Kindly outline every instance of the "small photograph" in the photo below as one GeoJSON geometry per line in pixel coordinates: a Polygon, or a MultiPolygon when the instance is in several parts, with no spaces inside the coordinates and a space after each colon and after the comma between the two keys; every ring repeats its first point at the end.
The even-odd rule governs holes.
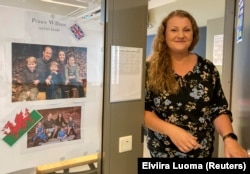
{"type": "Polygon", "coordinates": [[[12,43],[12,97],[11,102],[27,101],[48,100],[56,99],[60,99],[77,98],[86,97],[87,85],[87,48],[83,47],[66,47],[50,45],[22,44],[24,43],[12,43]]]}
{"type": "Polygon", "coordinates": [[[81,139],[81,133],[80,135],[81,125],[81,107],[75,107],[57,108],[53,109],[37,110],[43,117],[27,134],[27,148],[37,147],[38,146],[42,146],[50,144],[59,143],[81,139]]]}

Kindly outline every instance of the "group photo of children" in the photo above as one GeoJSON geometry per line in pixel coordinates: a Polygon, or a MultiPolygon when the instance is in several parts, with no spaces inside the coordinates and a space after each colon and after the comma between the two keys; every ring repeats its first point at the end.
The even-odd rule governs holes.
{"type": "Polygon", "coordinates": [[[17,43],[12,43],[12,102],[24,101],[47,100],[54,99],[71,98],[75,98],[86,97],[87,85],[87,48],[81,47],[66,47],[46,45],[41,45],[17,43]]]}
{"type": "Polygon", "coordinates": [[[52,109],[38,110],[38,112],[44,117],[28,132],[27,137],[27,148],[51,144],[76,140],[81,138],[80,132],[81,126],[81,107],[68,107],[66,108],[60,108],[52,109]]]}

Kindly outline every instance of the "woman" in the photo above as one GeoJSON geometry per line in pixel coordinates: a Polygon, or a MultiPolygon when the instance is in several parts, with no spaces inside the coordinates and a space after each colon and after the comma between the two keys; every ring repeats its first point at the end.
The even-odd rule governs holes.
{"type": "MultiPolygon", "coordinates": [[[[58,73],[61,74],[63,81],[64,82],[65,82],[65,70],[66,60],[65,51],[61,50],[59,50],[58,53],[57,57],[58,67],[58,73]]],[[[67,94],[67,88],[66,88],[64,83],[60,84],[62,85],[60,85],[62,94],[62,98],[66,98],[68,97],[67,94]]]]}
{"type": "Polygon", "coordinates": [[[62,113],[59,113],[57,116],[56,120],[55,118],[55,123],[58,127],[59,128],[63,127],[67,125],[67,122],[66,122],[62,113]]]}
{"type": "Polygon", "coordinates": [[[231,124],[232,118],[231,112],[227,109],[228,105],[223,92],[220,82],[219,74],[215,66],[208,60],[203,58],[198,55],[191,52],[195,46],[199,39],[199,30],[195,20],[188,12],[181,10],[177,10],[172,12],[164,18],[159,28],[152,47],[153,51],[149,58],[147,72],[145,105],[145,114],[144,116],[145,124],[148,128],[148,147],[152,157],[181,158],[199,158],[212,157],[215,130],[223,137],[225,157],[247,157],[246,150],[241,147],[237,141],[237,136],[233,133],[233,129],[231,124]]]}

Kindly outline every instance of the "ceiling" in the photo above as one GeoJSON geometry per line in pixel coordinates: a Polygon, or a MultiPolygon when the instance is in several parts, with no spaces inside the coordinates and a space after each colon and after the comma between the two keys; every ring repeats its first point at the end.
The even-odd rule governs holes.
{"type": "MultiPolygon", "coordinates": [[[[40,11],[57,14],[60,15],[64,15],[73,17],[77,17],[84,14],[99,8],[100,10],[101,4],[101,0],[65,0],[63,1],[66,1],[74,3],[74,1],[77,3],[81,2],[86,3],[88,4],[88,8],[85,9],[81,8],[74,7],[50,3],[39,0],[0,0],[0,5],[15,7],[33,10],[40,11]]],[[[155,8],[176,0],[147,0],[149,1],[148,6],[149,9],[155,8]]],[[[61,0],[56,0],[59,1],[61,0]]]]}
{"type": "MultiPolygon", "coordinates": [[[[85,8],[81,8],[63,5],[55,4],[50,3],[39,0],[0,0],[0,5],[15,7],[33,10],[46,12],[55,14],[67,16],[76,17],[83,14],[95,9],[101,6],[101,0],[68,0],[69,2],[73,2],[75,1],[79,3],[80,2],[87,3],[88,5],[88,7],[84,9],[85,8]]],[[[59,1],[61,0],[57,0],[59,1]]]]}
{"type": "MultiPolygon", "coordinates": [[[[206,25],[206,21],[210,18],[214,18],[223,16],[224,12],[224,8],[225,0],[209,0],[204,1],[198,0],[148,0],[148,4],[150,23],[152,26],[148,32],[155,32],[156,28],[155,28],[165,14],[174,9],[180,8],[185,9],[195,14],[195,17],[200,25],[206,25]]],[[[46,12],[65,16],[69,16],[78,18],[83,22],[88,21],[86,22],[96,23],[98,26],[100,22],[100,16],[101,0],[62,0],[68,2],[72,2],[77,1],[77,3],[82,2],[88,4],[88,8],[83,9],[83,8],[74,7],[56,4],[49,3],[39,0],[0,0],[0,5],[21,8],[38,11],[46,12]],[[88,19],[84,17],[97,12],[100,14],[92,17],[87,20],[82,20],[83,19],[88,19]]],[[[62,1],[58,0],[56,1],[62,1]]]]}
{"type": "Polygon", "coordinates": [[[151,9],[156,8],[167,4],[177,1],[175,0],[148,0],[148,9],[151,9]]]}

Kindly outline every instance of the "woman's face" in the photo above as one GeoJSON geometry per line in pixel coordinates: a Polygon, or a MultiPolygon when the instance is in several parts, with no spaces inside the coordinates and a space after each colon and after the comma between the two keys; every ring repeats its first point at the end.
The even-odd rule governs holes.
{"type": "Polygon", "coordinates": [[[165,39],[168,46],[170,50],[170,52],[175,53],[187,53],[190,46],[193,40],[193,30],[192,25],[189,19],[185,17],[174,16],[168,20],[166,29],[165,34],[165,39]]]}
{"type": "Polygon", "coordinates": [[[58,54],[58,57],[59,61],[63,62],[65,59],[65,55],[64,51],[60,51],[58,54]]]}

